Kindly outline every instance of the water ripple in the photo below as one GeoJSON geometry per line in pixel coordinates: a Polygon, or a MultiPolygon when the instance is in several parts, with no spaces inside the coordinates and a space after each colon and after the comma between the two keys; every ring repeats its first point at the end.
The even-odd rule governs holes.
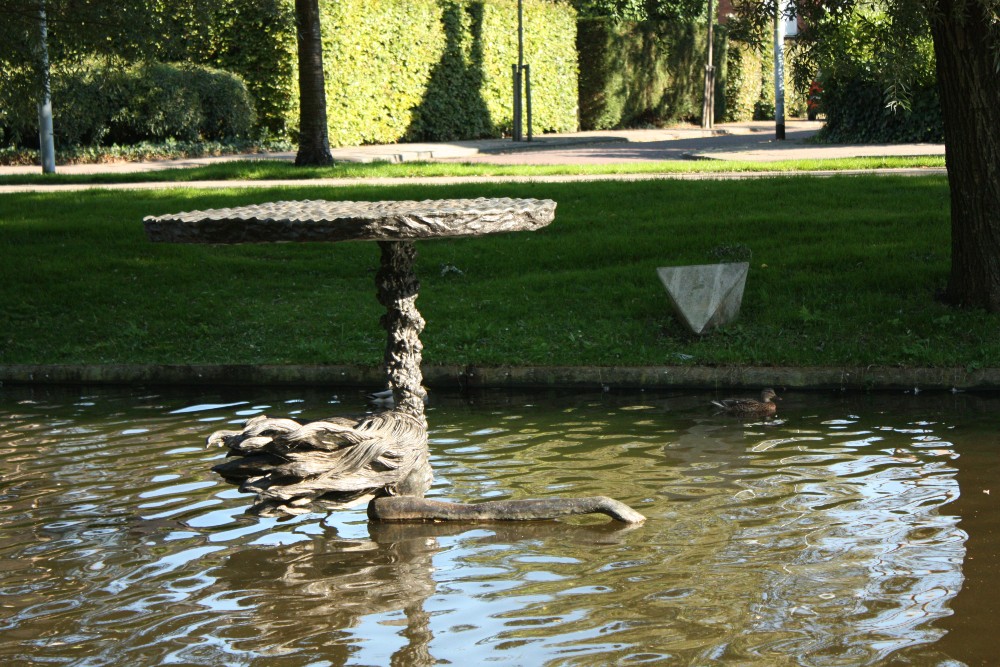
{"type": "Polygon", "coordinates": [[[201,446],[215,422],[239,422],[247,416],[291,407],[306,417],[363,409],[341,395],[259,392],[254,396],[55,392],[27,399],[0,393],[0,452],[6,461],[0,496],[0,662],[92,665],[177,663],[196,664],[461,664],[560,665],[655,664],[824,665],[947,664],[934,645],[944,632],[936,627],[962,589],[966,539],[976,520],[952,514],[963,466],[980,466],[998,427],[996,420],[956,429],[959,418],[908,414],[811,398],[807,413],[786,396],[781,423],[745,425],[712,416],[704,396],[570,397],[471,406],[437,400],[429,414],[435,498],[471,502],[489,498],[612,495],[649,516],[642,528],[623,529],[594,518],[524,524],[394,526],[367,523],[363,509],[277,521],[245,515],[250,500],[209,472],[221,455],[201,446]]]}

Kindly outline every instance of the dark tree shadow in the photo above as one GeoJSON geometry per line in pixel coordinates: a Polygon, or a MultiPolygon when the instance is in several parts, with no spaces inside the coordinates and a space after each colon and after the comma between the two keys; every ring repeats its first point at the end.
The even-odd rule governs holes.
{"type": "Polygon", "coordinates": [[[484,6],[482,2],[473,2],[466,5],[445,0],[442,18],[446,42],[440,61],[432,69],[427,89],[422,101],[413,111],[413,118],[406,134],[409,141],[446,141],[494,136],[495,129],[482,94],[485,76],[483,70],[483,28],[484,6]]]}

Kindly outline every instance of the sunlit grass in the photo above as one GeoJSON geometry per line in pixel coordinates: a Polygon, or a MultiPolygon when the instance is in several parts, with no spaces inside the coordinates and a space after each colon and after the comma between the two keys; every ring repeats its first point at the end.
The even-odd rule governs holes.
{"type": "Polygon", "coordinates": [[[81,174],[25,174],[0,176],[0,185],[33,184],[180,182],[212,180],[287,180],[329,178],[391,178],[493,176],[522,176],[632,174],[726,173],[865,170],[903,168],[944,168],[944,156],[916,156],[912,157],[878,157],[797,160],[770,162],[720,161],[716,160],[660,161],[598,165],[494,165],[477,163],[425,162],[384,163],[352,163],[342,162],[330,167],[297,167],[288,162],[273,160],[239,160],[198,167],[190,167],[148,172],[81,174]]]}
{"type": "Polygon", "coordinates": [[[602,365],[737,364],[956,366],[1000,366],[999,318],[995,315],[949,309],[934,298],[947,279],[949,256],[948,188],[945,177],[768,178],[750,181],[677,181],[558,184],[533,183],[433,186],[188,190],[24,194],[0,196],[0,363],[380,363],[383,338],[373,286],[378,247],[370,243],[215,246],[152,244],[143,235],[141,220],[145,215],[291,199],[413,199],[497,196],[550,198],[559,202],[555,223],[539,232],[419,243],[420,308],[427,320],[424,357],[428,363],[602,365]],[[739,321],[704,339],[689,336],[673,318],[655,268],[745,257],[752,263],[739,321]]]}

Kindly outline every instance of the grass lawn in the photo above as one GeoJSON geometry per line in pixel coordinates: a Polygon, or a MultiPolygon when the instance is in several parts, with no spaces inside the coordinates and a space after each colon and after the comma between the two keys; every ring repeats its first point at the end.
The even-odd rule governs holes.
{"type": "Polygon", "coordinates": [[[670,173],[719,173],[786,172],[828,170],[863,170],[897,168],[944,168],[944,156],[914,156],[796,160],[772,162],[749,162],[706,160],[694,161],[658,161],[596,165],[501,165],[434,162],[376,163],[364,164],[343,162],[331,167],[297,167],[287,162],[271,160],[239,160],[203,166],[130,173],[67,174],[22,174],[0,175],[0,185],[94,183],[181,182],[209,180],[294,180],[324,178],[379,178],[487,176],[519,176],[670,173]]]}
{"type": "Polygon", "coordinates": [[[549,198],[559,202],[554,224],[539,232],[419,243],[420,309],[427,321],[424,359],[429,363],[565,365],[734,364],[957,366],[971,368],[1000,366],[1000,316],[954,310],[937,303],[934,293],[945,285],[949,262],[948,188],[945,176],[778,178],[734,182],[684,181],[317,188],[284,188],[9,194],[0,196],[0,363],[380,363],[384,339],[373,285],[378,252],[376,243],[220,246],[149,244],[140,223],[145,215],[291,199],[412,199],[499,196],[549,198]],[[749,254],[751,263],[741,318],[734,324],[704,339],[692,337],[675,321],[654,268],[734,259],[749,254]]]}

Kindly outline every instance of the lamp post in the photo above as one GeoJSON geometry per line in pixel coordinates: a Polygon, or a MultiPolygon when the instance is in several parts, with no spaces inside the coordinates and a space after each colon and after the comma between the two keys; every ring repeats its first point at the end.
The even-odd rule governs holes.
{"type": "Polygon", "coordinates": [[[714,4],[713,0],[708,0],[708,23],[707,50],[702,117],[702,129],[711,129],[714,125],[714,92],[715,86],[713,56],[713,50],[714,4]]]}
{"type": "Polygon", "coordinates": [[[46,174],[55,173],[54,135],[52,114],[50,64],[48,54],[47,19],[46,13],[45,0],[40,0],[38,5],[39,13],[39,30],[38,63],[41,94],[38,105],[40,151],[42,171],[46,174]]]}
{"type": "Polygon", "coordinates": [[[518,64],[512,65],[513,95],[512,141],[524,141],[522,121],[525,110],[527,114],[527,141],[532,141],[532,114],[531,97],[530,66],[524,62],[523,5],[523,0],[518,0],[517,7],[518,64]]]}
{"type": "Polygon", "coordinates": [[[784,80],[784,56],[785,24],[783,8],[786,4],[784,0],[777,0],[774,21],[774,63],[775,107],[775,140],[785,140],[784,80]]]}

